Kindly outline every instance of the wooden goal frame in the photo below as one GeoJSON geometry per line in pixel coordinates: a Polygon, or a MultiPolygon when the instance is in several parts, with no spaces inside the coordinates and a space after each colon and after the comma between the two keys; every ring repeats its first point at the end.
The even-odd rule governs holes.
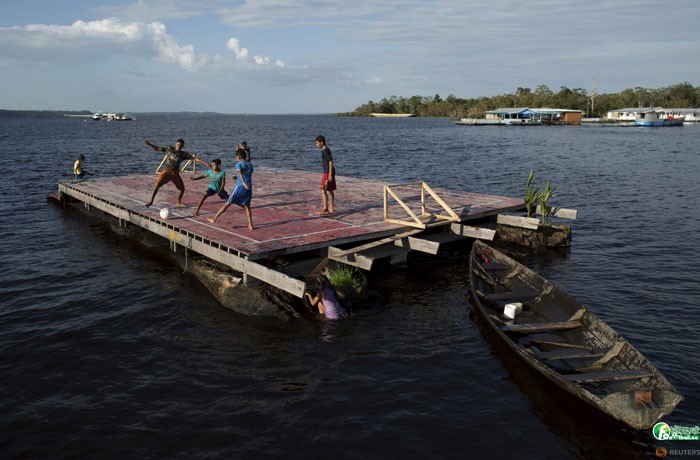
{"type": "Polygon", "coordinates": [[[383,193],[384,203],[384,222],[393,223],[423,229],[439,226],[461,221],[460,217],[439,197],[425,181],[408,182],[408,183],[385,185],[383,193]],[[393,189],[399,187],[415,186],[420,185],[421,199],[421,217],[417,216],[399,196],[393,189]],[[389,219],[389,195],[391,195],[413,220],[413,221],[393,219],[389,219]],[[448,215],[428,213],[426,210],[426,191],[440,206],[448,215]],[[424,221],[433,218],[438,220],[436,221],[427,223],[424,221]]]}

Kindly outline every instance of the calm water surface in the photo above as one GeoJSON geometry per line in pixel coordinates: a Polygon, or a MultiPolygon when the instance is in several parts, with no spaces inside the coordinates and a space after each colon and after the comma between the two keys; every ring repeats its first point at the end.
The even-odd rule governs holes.
{"type": "MultiPolygon", "coordinates": [[[[652,360],[686,398],[666,422],[686,426],[700,425],[699,289],[698,220],[697,200],[700,195],[700,125],[658,129],[601,126],[508,128],[455,126],[447,119],[367,119],[320,116],[279,116],[143,117],[128,123],[97,123],[80,119],[0,119],[4,164],[0,259],[0,446],[3,458],[398,458],[652,458],[655,447],[700,449],[699,443],[659,444],[648,433],[630,431],[597,416],[515,360],[472,313],[467,296],[466,254],[458,247],[436,258],[417,255],[403,268],[372,274],[380,299],[356,310],[354,317],[331,326],[307,321],[284,322],[246,318],[219,305],[199,283],[154,251],[121,238],[104,225],[76,212],[66,212],[46,203],[47,192],[55,190],[57,180],[70,177],[73,160],[82,152],[100,176],[153,172],[161,158],[143,145],[144,138],[163,145],[185,137],[187,149],[232,166],[232,146],[248,140],[257,165],[319,171],[320,157],[312,142],[318,133],[326,135],[340,174],[397,182],[422,179],[437,187],[521,197],[531,167],[541,188],[548,179],[557,187],[556,205],[580,210],[571,250],[530,258],[527,262],[590,307],[652,360]]],[[[343,204],[342,182],[337,205],[343,204]]]]}

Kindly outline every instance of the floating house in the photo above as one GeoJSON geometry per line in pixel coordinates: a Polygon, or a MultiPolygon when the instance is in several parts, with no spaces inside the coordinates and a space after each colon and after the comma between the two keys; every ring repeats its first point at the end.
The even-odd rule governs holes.
{"type": "Polygon", "coordinates": [[[516,125],[521,124],[540,124],[541,122],[535,117],[535,113],[532,109],[525,107],[516,107],[514,108],[501,108],[494,110],[485,112],[485,120],[490,120],[495,121],[499,124],[512,124],[516,125]]]}
{"type": "Polygon", "coordinates": [[[472,125],[521,125],[525,126],[530,125],[555,124],[580,124],[582,119],[583,111],[566,109],[550,108],[537,108],[533,109],[526,107],[517,107],[513,108],[501,108],[485,112],[485,118],[481,119],[463,118],[455,124],[472,125]]]}
{"type": "Polygon", "coordinates": [[[686,122],[700,122],[700,108],[678,108],[646,107],[644,108],[627,108],[617,109],[607,112],[606,117],[611,120],[622,121],[635,121],[641,114],[651,112],[651,111],[663,113],[676,118],[683,117],[686,122]]]}
{"type": "Polygon", "coordinates": [[[569,125],[578,125],[582,123],[583,112],[579,110],[575,110],[552,108],[538,108],[532,110],[537,118],[538,117],[544,124],[569,125]]]}

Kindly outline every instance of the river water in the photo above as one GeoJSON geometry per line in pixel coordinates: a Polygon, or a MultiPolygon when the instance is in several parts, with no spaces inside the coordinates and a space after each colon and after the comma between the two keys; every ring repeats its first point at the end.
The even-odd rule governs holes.
{"type": "MultiPolygon", "coordinates": [[[[425,179],[431,186],[521,197],[531,168],[541,189],[547,180],[557,187],[553,205],[577,209],[572,249],[529,258],[527,263],[591,308],[655,363],[686,398],[666,420],[670,425],[700,425],[700,353],[698,222],[700,125],[654,129],[597,125],[569,127],[464,127],[445,119],[377,119],[322,116],[177,116],[143,116],[132,122],[94,122],[80,118],[0,119],[4,164],[0,227],[0,446],[3,458],[341,458],[364,459],[405,458],[654,458],[655,448],[700,449],[699,442],[656,442],[650,433],[630,431],[593,413],[515,360],[474,315],[468,299],[465,247],[449,249],[439,257],[412,256],[405,267],[372,274],[371,283],[380,296],[357,309],[353,317],[329,326],[319,322],[250,319],[222,307],[199,283],[159,253],[114,234],[106,225],[77,212],[63,211],[45,201],[59,179],[70,178],[74,159],[83,152],[86,167],[104,176],[152,173],[161,158],[143,145],[144,138],[162,146],[183,136],[187,149],[208,158],[221,157],[230,169],[234,143],[247,140],[257,165],[320,171],[320,157],[312,142],[318,133],[326,136],[340,174],[396,182],[425,179]]],[[[343,205],[343,187],[337,191],[338,207],[343,205]]]]}

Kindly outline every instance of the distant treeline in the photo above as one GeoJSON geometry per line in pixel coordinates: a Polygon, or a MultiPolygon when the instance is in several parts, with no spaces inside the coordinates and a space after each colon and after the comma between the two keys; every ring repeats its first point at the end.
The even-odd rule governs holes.
{"type": "Polygon", "coordinates": [[[0,117],[8,117],[12,118],[27,117],[57,117],[67,115],[91,115],[93,112],[85,110],[79,111],[59,111],[37,110],[4,110],[0,109],[0,117]]]}
{"type": "Polygon", "coordinates": [[[540,85],[533,91],[529,88],[520,87],[513,93],[487,97],[464,99],[451,95],[444,99],[438,94],[434,96],[388,97],[378,102],[370,101],[358,107],[354,111],[337,114],[341,116],[368,116],[372,113],[409,113],[425,117],[482,118],[485,112],[499,108],[522,107],[538,108],[545,107],[580,110],[588,117],[604,117],[608,111],[624,108],[643,107],[692,108],[700,106],[700,86],[695,87],[689,83],[681,83],[658,89],[649,89],[641,87],[630,88],[616,94],[596,94],[593,99],[586,89],[579,88],[571,89],[563,85],[556,93],[545,85],[540,85]]]}

